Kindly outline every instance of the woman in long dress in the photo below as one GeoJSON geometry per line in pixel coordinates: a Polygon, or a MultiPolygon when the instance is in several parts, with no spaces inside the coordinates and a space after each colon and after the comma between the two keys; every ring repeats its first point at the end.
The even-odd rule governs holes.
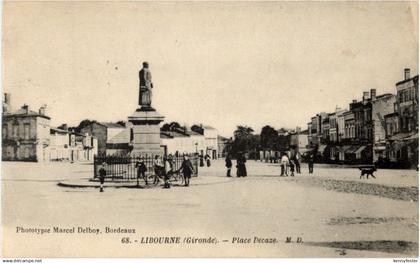
{"type": "Polygon", "coordinates": [[[244,155],[241,153],[239,153],[237,160],[237,177],[245,177],[247,176],[247,172],[245,162],[246,164],[246,159],[244,155]]]}

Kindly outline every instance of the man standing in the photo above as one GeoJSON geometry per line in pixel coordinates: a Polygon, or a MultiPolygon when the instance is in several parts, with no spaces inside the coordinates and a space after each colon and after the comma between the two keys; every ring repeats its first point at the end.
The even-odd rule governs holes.
{"type": "Polygon", "coordinates": [[[141,157],[139,162],[136,163],[137,173],[137,187],[139,187],[139,179],[142,178],[145,180],[145,184],[148,185],[147,176],[145,174],[147,170],[147,168],[142,157],[141,157]]]}
{"type": "Polygon", "coordinates": [[[106,175],[106,167],[107,163],[105,162],[103,162],[101,168],[99,170],[100,189],[100,192],[104,192],[104,183],[106,175]]]}
{"type": "Polygon", "coordinates": [[[293,161],[295,165],[296,173],[299,174],[301,173],[300,166],[300,162],[299,160],[300,156],[298,152],[296,152],[295,157],[294,155],[293,161]]]}
{"type": "Polygon", "coordinates": [[[314,157],[313,153],[311,153],[309,154],[308,163],[309,173],[311,174],[313,173],[314,161],[314,157]]]}
{"type": "Polygon", "coordinates": [[[227,155],[225,159],[225,165],[227,169],[227,177],[231,177],[232,159],[231,161],[230,154],[227,154],[227,155]]]}

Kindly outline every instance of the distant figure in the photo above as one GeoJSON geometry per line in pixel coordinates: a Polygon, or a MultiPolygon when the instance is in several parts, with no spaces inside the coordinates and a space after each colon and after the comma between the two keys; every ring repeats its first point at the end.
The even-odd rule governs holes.
{"type": "Polygon", "coordinates": [[[210,157],[207,153],[205,157],[207,166],[208,167],[212,166],[211,165],[210,157]]]}
{"type": "Polygon", "coordinates": [[[288,176],[288,172],[287,170],[289,163],[289,159],[286,153],[283,153],[283,154],[280,160],[281,170],[281,175],[279,176],[288,176]]]}
{"type": "Polygon", "coordinates": [[[139,97],[139,105],[142,107],[147,108],[151,108],[152,94],[152,90],[153,86],[151,73],[149,69],[149,65],[148,62],[144,62],[142,63],[143,67],[139,72],[139,84],[140,88],[139,97]]]}
{"type": "Polygon", "coordinates": [[[154,178],[154,182],[152,183],[157,184],[159,181],[159,179],[162,175],[164,168],[160,158],[159,159],[159,155],[156,155],[154,161],[153,160],[154,167],[154,171],[156,176],[154,178]]]}
{"type": "Polygon", "coordinates": [[[311,174],[313,173],[314,163],[314,154],[312,153],[309,154],[308,163],[309,173],[311,174]]]}
{"type": "Polygon", "coordinates": [[[189,185],[191,176],[194,171],[193,165],[192,164],[187,155],[185,155],[184,158],[183,163],[182,161],[181,167],[185,182],[185,186],[188,187],[189,185]]]}
{"type": "Polygon", "coordinates": [[[225,159],[225,165],[227,169],[227,177],[231,177],[232,159],[231,161],[230,154],[227,154],[227,155],[225,159]]]}
{"type": "Polygon", "coordinates": [[[293,178],[295,169],[295,164],[293,160],[291,158],[289,161],[289,165],[291,174],[290,174],[293,178]]]}
{"type": "Polygon", "coordinates": [[[99,170],[100,189],[100,192],[104,192],[104,183],[106,175],[106,167],[107,163],[105,162],[103,162],[101,168],[99,170]]]}
{"type": "Polygon", "coordinates": [[[301,173],[300,164],[300,160],[299,162],[300,157],[299,153],[296,153],[293,159],[293,161],[295,165],[296,173],[299,174],[301,173]]]}
{"type": "Polygon", "coordinates": [[[173,165],[172,160],[170,155],[168,158],[165,158],[164,163],[164,188],[170,188],[170,178],[173,172],[173,165]]]}
{"type": "Polygon", "coordinates": [[[245,162],[246,164],[246,159],[244,155],[241,153],[238,154],[237,162],[237,166],[236,164],[237,170],[237,177],[245,177],[247,176],[247,172],[245,162]]]}
{"type": "Polygon", "coordinates": [[[204,167],[204,159],[203,155],[201,155],[199,156],[200,160],[200,167],[204,167]]]}
{"type": "Polygon", "coordinates": [[[145,184],[148,185],[147,176],[145,174],[147,170],[147,168],[144,162],[143,158],[141,158],[139,162],[136,163],[137,173],[137,187],[139,187],[139,179],[142,178],[145,180],[145,184]]]}

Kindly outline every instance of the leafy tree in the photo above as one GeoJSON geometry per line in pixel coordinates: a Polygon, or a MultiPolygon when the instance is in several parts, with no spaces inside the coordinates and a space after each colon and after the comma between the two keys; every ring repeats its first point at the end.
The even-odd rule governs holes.
{"type": "Polygon", "coordinates": [[[173,131],[177,129],[180,129],[181,127],[181,125],[177,122],[169,122],[171,123],[166,123],[161,127],[161,131],[173,131]]]}
{"type": "Polygon", "coordinates": [[[232,144],[231,153],[235,156],[240,152],[247,153],[251,155],[255,154],[259,142],[258,136],[257,136],[253,134],[254,130],[250,127],[241,125],[240,124],[234,132],[234,139],[232,144]]]}
{"type": "Polygon", "coordinates": [[[275,150],[277,146],[278,142],[278,132],[272,127],[268,125],[267,125],[263,127],[260,134],[260,144],[261,148],[269,150],[275,150]]]}

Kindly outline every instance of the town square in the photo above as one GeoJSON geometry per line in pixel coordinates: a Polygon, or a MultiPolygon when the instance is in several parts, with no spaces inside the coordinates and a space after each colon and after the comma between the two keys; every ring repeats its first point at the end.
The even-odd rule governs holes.
{"type": "Polygon", "coordinates": [[[4,76],[2,98],[2,253],[6,258],[221,258],[417,258],[419,245],[418,164],[418,17],[411,14],[418,10],[417,3],[407,2],[310,2],[82,2],[5,2],[4,49],[4,76]]]}

